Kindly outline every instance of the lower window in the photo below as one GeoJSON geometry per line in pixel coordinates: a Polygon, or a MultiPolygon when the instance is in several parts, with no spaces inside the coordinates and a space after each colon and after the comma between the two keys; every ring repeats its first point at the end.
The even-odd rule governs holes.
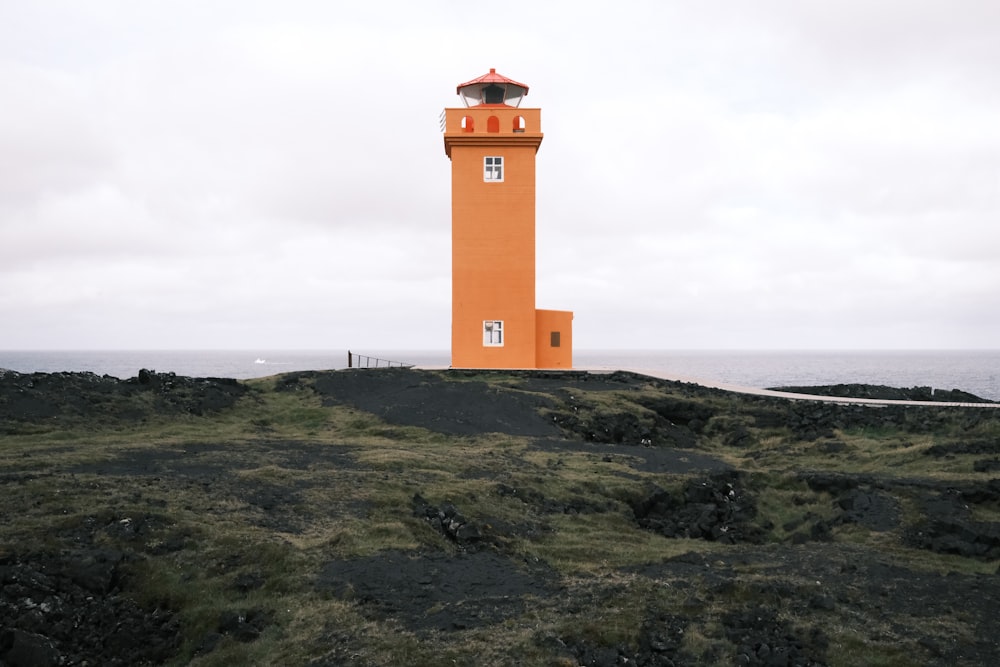
{"type": "Polygon", "coordinates": [[[483,346],[503,346],[504,339],[503,330],[503,321],[497,320],[487,320],[483,322],[483,346]]]}

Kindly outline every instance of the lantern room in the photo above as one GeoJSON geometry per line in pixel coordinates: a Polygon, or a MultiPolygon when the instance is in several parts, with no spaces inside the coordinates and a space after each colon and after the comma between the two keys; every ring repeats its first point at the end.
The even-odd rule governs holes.
{"type": "Polygon", "coordinates": [[[457,92],[466,107],[486,105],[500,105],[518,108],[522,99],[528,92],[528,86],[496,73],[495,68],[491,68],[489,73],[457,86],[457,92]]]}

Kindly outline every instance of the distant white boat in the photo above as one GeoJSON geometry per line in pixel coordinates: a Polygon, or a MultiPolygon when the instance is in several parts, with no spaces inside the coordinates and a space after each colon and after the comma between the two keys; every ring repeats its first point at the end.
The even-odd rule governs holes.
{"type": "Polygon", "coordinates": [[[257,364],[264,364],[268,363],[263,359],[258,357],[255,361],[254,363],[257,364]]]}

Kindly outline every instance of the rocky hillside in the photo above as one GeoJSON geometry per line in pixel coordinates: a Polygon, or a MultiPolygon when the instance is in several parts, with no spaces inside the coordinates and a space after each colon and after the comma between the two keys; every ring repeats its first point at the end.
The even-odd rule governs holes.
{"type": "Polygon", "coordinates": [[[146,371],[127,381],[87,374],[0,374],[0,665],[263,664],[314,665],[983,665],[1000,655],[1000,412],[994,409],[843,405],[747,396],[625,373],[460,372],[386,369],[295,373],[246,382],[188,378],[146,371]]]}

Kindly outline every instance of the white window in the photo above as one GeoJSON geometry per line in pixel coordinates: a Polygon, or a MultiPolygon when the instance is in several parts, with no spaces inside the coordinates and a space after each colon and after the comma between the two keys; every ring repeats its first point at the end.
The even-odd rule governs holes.
{"type": "Polygon", "coordinates": [[[503,182],[503,157],[497,156],[486,156],[484,159],[484,182],[503,182]]]}
{"type": "Polygon", "coordinates": [[[502,347],[504,338],[503,335],[503,321],[495,320],[488,320],[483,322],[483,346],[489,346],[502,347]]]}

